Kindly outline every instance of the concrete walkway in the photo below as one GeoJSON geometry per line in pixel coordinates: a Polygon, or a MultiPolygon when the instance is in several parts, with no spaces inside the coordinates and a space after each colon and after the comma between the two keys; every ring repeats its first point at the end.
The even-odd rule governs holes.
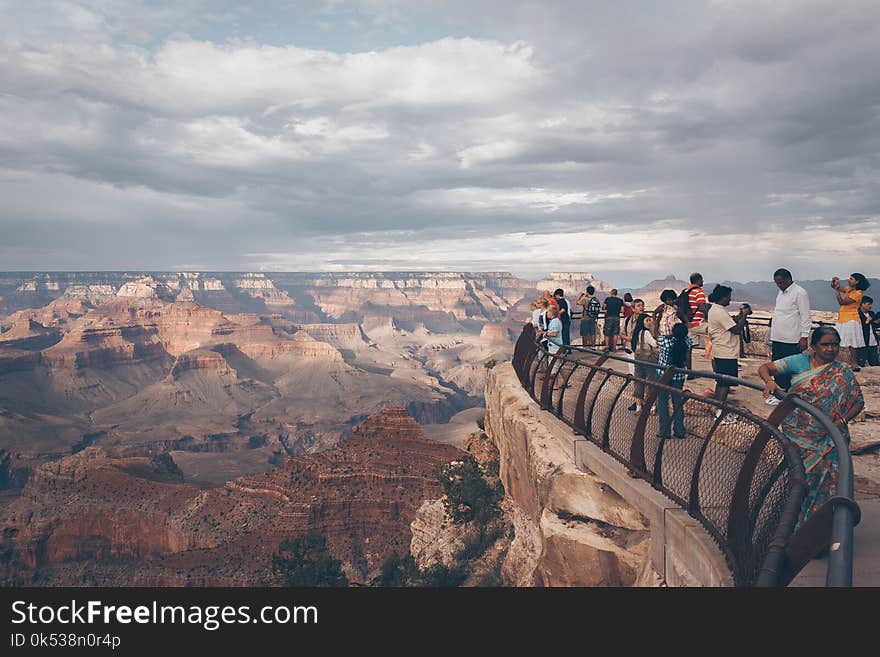
{"type": "MultiPolygon", "coordinates": [[[[866,586],[880,586],[880,497],[856,494],[856,498],[862,513],[860,524],[854,529],[854,554],[853,585],[859,587],[866,586]]],[[[824,587],[827,568],[827,559],[819,559],[813,561],[804,568],[791,584],[792,587],[824,587]]]]}

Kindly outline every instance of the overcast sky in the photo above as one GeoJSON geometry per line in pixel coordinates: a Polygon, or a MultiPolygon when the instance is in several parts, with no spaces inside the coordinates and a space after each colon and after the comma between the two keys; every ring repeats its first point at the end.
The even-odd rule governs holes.
{"type": "Polygon", "coordinates": [[[0,269],[501,270],[529,276],[552,271],[590,271],[621,286],[698,269],[710,280],[758,280],[787,265],[798,279],[880,273],[880,17],[877,0],[725,1],[312,0],[300,2],[179,0],[168,4],[145,0],[0,0],[0,269]]]}

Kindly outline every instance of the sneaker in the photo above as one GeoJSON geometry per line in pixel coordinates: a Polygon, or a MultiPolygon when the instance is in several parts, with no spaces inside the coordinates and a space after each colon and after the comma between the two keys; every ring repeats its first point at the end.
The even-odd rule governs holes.
{"type": "Polygon", "coordinates": [[[726,425],[734,425],[737,421],[737,416],[733,414],[726,414],[719,424],[723,426],[726,425]]]}
{"type": "Polygon", "coordinates": [[[628,412],[629,411],[637,411],[637,404],[635,403],[632,404],[627,407],[628,412]]]}
{"type": "Polygon", "coordinates": [[[773,396],[771,396],[766,399],[764,403],[769,406],[777,406],[781,403],[780,400],[773,396]]]}
{"type": "Polygon", "coordinates": [[[659,432],[655,434],[656,437],[660,439],[669,439],[672,437],[668,434],[664,434],[659,432]]]}

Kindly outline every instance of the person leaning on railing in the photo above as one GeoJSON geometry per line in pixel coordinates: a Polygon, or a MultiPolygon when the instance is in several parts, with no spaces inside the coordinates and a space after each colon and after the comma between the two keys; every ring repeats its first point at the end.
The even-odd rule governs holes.
{"type": "Polygon", "coordinates": [[[578,296],[576,303],[582,306],[583,310],[579,330],[583,346],[594,346],[598,320],[601,310],[601,304],[595,297],[595,289],[592,285],[588,285],[584,293],[578,296]]]}
{"type": "MultiPolygon", "coordinates": [[[[772,377],[785,374],[791,377],[790,392],[796,393],[805,401],[820,409],[831,418],[849,444],[848,423],[862,411],[864,404],[861,388],[849,366],[836,360],[840,349],[840,336],[837,330],[827,325],[814,330],[810,339],[811,352],[798,354],[762,364],[757,372],[764,383],[764,398],[781,389],[772,377]]],[[[837,488],[838,457],[831,438],[815,417],[803,412],[797,411],[788,415],[780,425],[781,433],[799,447],[806,472],[809,489],[799,516],[799,523],[806,521],[814,511],[827,501],[837,488]]]]}
{"type": "MultiPolygon", "coordinates": [[[[671,393],[664,388],[658,388],[656,405],[659,425],[658,438],[670,438],[670,420],[668,403],[671,396],[673,408],[672,425],[672,435],[676,438],[682,439],[686,437],[686,430],[683,411],[684,399],[682,394],[675,392],[671,393]]],[[[672,367],[685,368],[687,361],[688,353],[692,347],[692,342],[688,335],[688,330],[686,324],[679,322],[672,325],[672,333],[668,339],[660,342],[658,364],[662,368],[672,367]]],[[[683,389],[685,374],[682,370],[674,373],[668,384],[671,388],[683,389]]],[[[663,374],[663,369],[657,369],[658,376],[663,374]]]]}
{"type": "MultiPolygon", "coordinates": [[[[563,348],[563,326],[561,321],[558,316],[558,311],[556,307],[550,306],[547,312],[549,323],[546,330],[538,330],[538,337],[545,338],[547,342],[546,346],[547,350],[550,354],[555,354],[563,348]]],[[[550,371],[549,375],[553,375],[558,369],[562,363],[561,359],[556,359],[550,371]]],[[[559,389],[558,382],[553,389],[559,389]]]]}
{"type": "MultiPolygon", "coordinates": [[[[637,314],[632,317],[636,319],[631,333],[629,345],[635,360],[639,361],[656,363],[658,359],[658,345],[652,333],[653,323],[653,318],[644,311],[644,303],[640,300],[635,300],[634,304],[637,314]]],[[[656,368],[650,365],[636,363],[633,369],[633,373],[636,378],[633,384],[633,402],[627,410],[641,412],[641,404],[644,398],[645,386],[641,379],[652,381],[657,379],[656,368]]]]}

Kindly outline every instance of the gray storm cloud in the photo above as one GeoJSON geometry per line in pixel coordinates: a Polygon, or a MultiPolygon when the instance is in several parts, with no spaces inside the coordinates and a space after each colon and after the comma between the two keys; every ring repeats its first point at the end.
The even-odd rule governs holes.
{"type": "Polygon", "coordinates": [[[224,3],[58,2],[37,11],[31,4],[0,2],[10,20],[0,30],[0,179],[4,200],[0,213],[0,269],[174,268],[193,263],[205,269],[439,268],[545,271],[558,268],[666,273],[670,266],[714,268],[719,278],[764,279],[768,268],[795,258],[806,276],[823,276],[842,267],[868,269],[878,253],[880,132],[880,18],[870,3],[799,2],[551,3],[482,2],[475,18],[473,3],[332,2],[308,4],[287,36],[264,27],[290,17],[279,8],[224,3]]]}

